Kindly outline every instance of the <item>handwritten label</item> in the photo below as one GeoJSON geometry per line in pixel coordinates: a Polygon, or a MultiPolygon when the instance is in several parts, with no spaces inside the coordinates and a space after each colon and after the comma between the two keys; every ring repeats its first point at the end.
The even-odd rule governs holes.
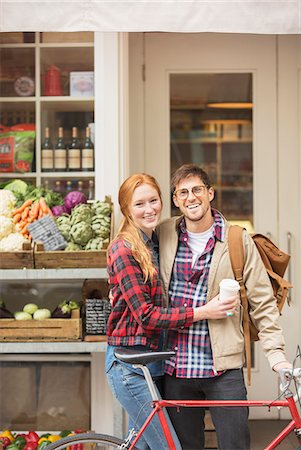
{"type": "Polygon", "coordinates": [[[87,335],[105,335],[106,333],[107,320],[111,311],[111,306],[109,300],[104,298],[102,299],[98,299],[92,298],[94,299],[85,299],[85,331],[87,335]]]}
{"type": "Polygon", "coordinates": [[[66,247],[67,243],[60,232],[55,222],[50,215],[47,215],[42,218],[28,225],[28,229],[34,241],[43,243],[45,251],[49,251],[62,250],[66,247]]]}

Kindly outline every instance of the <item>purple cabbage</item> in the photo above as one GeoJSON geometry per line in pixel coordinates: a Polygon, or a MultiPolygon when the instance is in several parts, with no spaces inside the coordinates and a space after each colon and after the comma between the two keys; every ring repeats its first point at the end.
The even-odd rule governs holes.
{"type": "Polygon", "coordinates": [[[70,213],[73,208],[77,205],[80,204],[87,203],[87,198],[85,194],[83,192],[79,191],[71,191],[65,196],[64,201],[64,205],[70,213]]]}
{"type": "Polygon", "coordinates": [[[56,205],[51,208],[51,210],[54,216],[56,217],[60,216],[64,214],[69,214],[69,212],[65,205],[56,205]]]}

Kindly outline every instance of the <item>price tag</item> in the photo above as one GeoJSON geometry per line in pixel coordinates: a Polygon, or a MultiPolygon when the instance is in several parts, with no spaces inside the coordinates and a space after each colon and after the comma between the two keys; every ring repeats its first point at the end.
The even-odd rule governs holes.
{"type": "Polygon", "coordinates": [[[97,299],[94,298],[90,299],[85,299],[85,331],[87,335],[106,335],[106,326],[109,315],[111,310],[111,306],[109,300],[104,298],[105,299],[97,299]]]}
{"type": "Polygon", "coordinates": [[[33,241],[38,242],[43,242],[45,251],[49,251],[62,250],[67,246],[67,243],[62,235],[59,230],[55,222],[49,214],[39,219],[28,225],[28,229],[32,237],[33,241]]]}

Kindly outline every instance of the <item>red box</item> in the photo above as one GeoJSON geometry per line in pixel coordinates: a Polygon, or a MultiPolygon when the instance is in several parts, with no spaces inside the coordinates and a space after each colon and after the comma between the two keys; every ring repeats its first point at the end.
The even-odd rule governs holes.
{"type": "Polygon", "coordinates": [[[14,154],[15,138],[12,136],[7,136],[5,137],[0,137],[0,172],[14,172],[14,154]]]}

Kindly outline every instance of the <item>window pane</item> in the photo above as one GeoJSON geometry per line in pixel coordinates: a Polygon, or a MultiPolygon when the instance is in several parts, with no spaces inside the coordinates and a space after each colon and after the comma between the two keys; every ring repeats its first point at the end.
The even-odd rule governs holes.
{"type": "MultiPolygon", "coordinates": [[[[183,163],[194,163],[200,165],[209,175],[216,192],[213,206],[221,210],[229,221],[242,224],[252,230],[253,218],[253,165],[252,142],[252,73],[209,73],[205,74],[171,74],[170,79],[170,124],[171,146],[170,157],[171,173],[183,163]]],[[[173,216],[179,212],[174,206],[172,210],[173,216]]]]}

